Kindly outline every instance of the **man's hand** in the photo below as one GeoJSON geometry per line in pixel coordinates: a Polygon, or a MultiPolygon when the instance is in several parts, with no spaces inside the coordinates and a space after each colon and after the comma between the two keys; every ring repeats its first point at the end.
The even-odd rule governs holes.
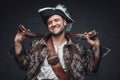
{"type": "Polygon", "coordinates": [[[21,53],[22,47],[22,43],[25,39],[26,38],[25,33],[26,31],[30,31],[29,30],[25,30],[27,29],[22,25],[19,25],[19,27],[17,31],[17,33],[14,39],[14,43],[15,51],[16,55],[19,55],[21,53]]]}
{"type": "Polygon", "coordinates": [[[90,34],[91,35],[95,33],[95,30],[92,31],[87,33],[88,32],[83,33],[86,35],[84,36],[88,44],[94,48],[95,47],[96,47],[100,46],[100,42],[99,41],[98,36],[94,36],[93,38],[90,38],[90,34]]]}
{"type": "Polygon", "coordinates": [[[27,30],[26,29],[23,25],[19,25],[19,27],[17,31],[17,33],[14,39],[14,42],[17,42],[22,43],[26,37],[25,38],[25,33],[27,30]]]}

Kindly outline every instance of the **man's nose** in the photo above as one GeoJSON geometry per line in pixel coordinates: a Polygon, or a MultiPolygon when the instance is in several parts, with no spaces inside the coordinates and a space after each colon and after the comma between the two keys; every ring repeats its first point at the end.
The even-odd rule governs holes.
{"type": "Polygon", "coordinates": [[[52,24],[53,27],[56,26],[56,22],[53,21],[52,24]]]}

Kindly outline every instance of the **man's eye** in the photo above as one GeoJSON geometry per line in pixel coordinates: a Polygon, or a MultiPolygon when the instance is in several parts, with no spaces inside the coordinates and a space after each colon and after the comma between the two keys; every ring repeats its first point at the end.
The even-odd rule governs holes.
{"type": "Polygon", "coordinates": [[[58,22],[59,20],[60,19],[55,19],[55,22],[58,22]]]}
{"type": "Polygon", "coordinates": [[[49,22],[47,24],[49,25],[53,22],[49,22]]]}

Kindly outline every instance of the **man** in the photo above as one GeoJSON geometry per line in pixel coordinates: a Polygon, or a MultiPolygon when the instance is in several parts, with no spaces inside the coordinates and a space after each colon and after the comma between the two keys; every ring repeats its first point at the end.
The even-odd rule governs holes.
{"type": "Polygon", "coordinates": [[[100,42],[97,35],[92,38],[90,36],[96,31],[92,31],[84,34],[84,37],[86,41],[90,46],[90,49],[85,49],[84,47],[77,44],[73,42],[69,35],[66,34],[66,33],[69,29],[69,32],[72,24],[73,24],[74,20],[71,18],[69,13],[68,13],[66,8],[62,5],[59,5],[55,7],[48,7],[40,9],[39,8],[39,12],[44,22],[48,29],[50,34],[49,34],[38,40],[33,41],[31,46],[29,50],[26,53],[23,49],[23,45],[22,44],[25,39],[27,34],[25,33],[29,32],[23,25],[20,30],[19,28],[18,30],[14,40],[14,44],[15,58],[20,68],[26,71],[27,73],[27,75],[26,80],[84,80],[84,78],[85,76],[94,74],[97,70],[102,56],[103,56],[101,51],[100,42]]]}

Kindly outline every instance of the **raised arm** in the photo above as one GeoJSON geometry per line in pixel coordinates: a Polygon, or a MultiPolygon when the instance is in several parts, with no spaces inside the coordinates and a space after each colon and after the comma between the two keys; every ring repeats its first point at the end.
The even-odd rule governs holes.
{"type": "Polygon", "coordinates": [[[26,29],[23,25],[20,25],[17,31],[16,35],[14,39],[14,47],[15,57],[16,61],[21,69],[25,70],[26,69],[28,64],[29,58],[30,57],[26,56],[27,55],[23,53],[23,48],[22,44],[26,37],[25,34],[26,31],[29,31],[27,30],[26,29]]]}
{"type": "Polygon", "coordinates": [[[89,37],[89,35],[93,35],[91,34],[95,33],[95,31],[90,31],[92,32],[85,33],[85,38],[88,44],[90,45],[91,49],[91,53],[92,53],[90,57],[89,55],[88,68],[87,66],[88,70],[88,74],[90,75],[96,72],[100,63],[101,57],[100,43],[99,38],[98,40],[98,36],[96,36],[92,38],[89,37]]]}

